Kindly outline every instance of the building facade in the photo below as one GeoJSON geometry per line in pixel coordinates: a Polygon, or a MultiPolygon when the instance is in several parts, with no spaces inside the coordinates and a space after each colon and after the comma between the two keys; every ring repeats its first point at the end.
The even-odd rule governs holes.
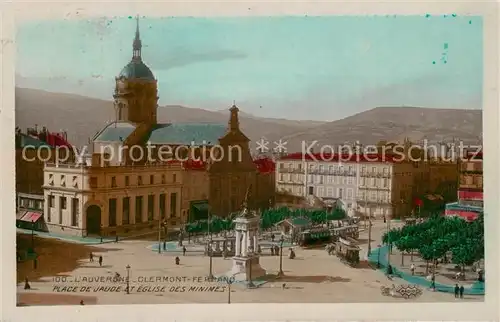
{"type": "Polygon", "coordinates": [[[459,216],[469,220],[474,220],[479,214],[483,212],[484,207],[483,186],[483,157],[482,153],[478,154],[469,152],[459,164],[460,177],[457,194],[458,201],[446,205],[445,214],[451,216],[459,216]]]}
{"type": "Polygon", "coordinates": [[[178,225],[183,221],[181,204],[182,186],[182,164],[176,163],[157,165],[135,166],[101,166],[99,159],[95,157],[92,164],[68,164],[62,165],[46,164],[44,174],[44,201],[45,221],[50,232],[54,232],[82,236],[100,236],[135,235],[157,228],[158,224],[166,220],[169,225],[174,226],[178,225]]]}
{"type": "Polygon", "coordinates": [[[253,160],[249,150],[249,140],[240,130],[237,106],[231,106],[228,125],[203,123],[157,123],[157,81],[149,68],[142,60],[142,45],[138,22],[132,49],[132,58],[115,79],[114,104],[117,119],[107,125],[93,137],[93,153],[91,159],[74,160],[65,164],[45,163],[43,180],[44,208],[45,220],[49,231],[83,236],[96,235],[102,236],[135,235],[154,231],[165,221],[169,227],[178,227],[192,218],[194,209],[208,210],[214,215],[225,216],[240,209],[248,188],[252,187],[249,202],[254,206],[268,205],[274,201],[274,169],[264,171],[262,160],[253,160]]]}
{"type": "Polygon", "coordinates": [[[36,127],[27,129],[24,133],[17,127],[15,136],[16,158],[16,193],[35,194],[43,195],[43,172],[44,162],[72,162],[74,153],[71,147],[61,133],[49,133],[46,128],[39,129],[36,127]]]}
{"type": "Polygon", "coordinates": [[[413,182],[416,175],[420,170],[413,163],[396,161],[389,156],[373,155],[354,155],[350,156],[334,155],[304,155],[299,153],[285,156],[278,160],[276,170],[276,187],[278,192],[286,192],[292,195],[307,197],[312,195],[324,200],[337,199],[341,201],[348,213],[359,214],[365,216],[370,214],[379,217],[386,216],[401,217],[408,216],[411,211],[412,203],[413,182]]]}

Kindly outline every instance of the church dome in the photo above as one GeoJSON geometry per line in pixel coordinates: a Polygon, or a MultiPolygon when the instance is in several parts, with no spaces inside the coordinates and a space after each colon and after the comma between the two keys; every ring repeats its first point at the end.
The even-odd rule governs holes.
{"type": "Polygon", "coordinates": [[[150,80],[154,81],[155,77],[149,67],[141,60],[133,60],[127,64],[120,72],[119,77],[123,77],[127,79],[137,79],[150,80]]]}

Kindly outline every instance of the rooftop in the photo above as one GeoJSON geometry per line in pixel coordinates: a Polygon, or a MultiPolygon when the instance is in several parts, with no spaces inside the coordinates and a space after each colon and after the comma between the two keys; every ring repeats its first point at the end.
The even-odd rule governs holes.
{"type": "Polygon", "coordinates": [[[366,162],[381,163],[395,163],[403,161],[403,157],[399,155],[395,156],[388,154],[375,154],[377,153],[369,154],[336,154],[314,153],[302,153],[293,153],[283,156],[279,159],[280,161],[291,160],[313,161],[326,162],[347,162],[362,163],[366,162]]]}
{"type": "MultiPolygon", "coordinates": [[[[193,144],[197,145],[200,144],[213,145],[218,143],[218,139],[224,135],[226,131],[226,124],[200,123],[167,123],[165,124],[159,124],[155,125],[147,141],[154,145],[156,144],[189,145],[193,144]]],[[[94,137],[94,142],[122,142],[136,129],[136,125],[128,122],[118,121],[109,124],[94,137]]]]}

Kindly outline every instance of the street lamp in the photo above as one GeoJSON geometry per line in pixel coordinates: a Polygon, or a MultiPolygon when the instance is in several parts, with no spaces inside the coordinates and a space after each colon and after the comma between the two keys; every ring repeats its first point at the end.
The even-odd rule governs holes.
{"type": "Polygon", "coordinates": [[[377,268],[380,268],[380,253],[381,245],[378,245],[377,258],[377,268]]]}
{"type": "Polygon", "coordinates": [[[161,221],[159,218],[158,223],[158,254],[161,254],[161,221]]]}
{"type": "Polygon", "coordinates": [[[167,233],[167,229],[168,229],[167,225],[167,221],[165,219],[163,223],[164,232],[164,236],[163,249],[166,250],[167,233]]]}
{"type": "Polygon", "coordinates": [[[232,276],[228,278],[227,277],[226,282],[228,286],[228,304],[231,304],[231,286],[234,282],[235,280],[234,276],[232,276]]]}
{"type": "Polygon", "coordinates": [[[211,216],[210,211],[209,209],[208,216],[208,225],[209,241],[209,245],[208,249],[209,253],[209,275],[208,277],[209,279],[213,279],[213,270],[212,245],[213,242],[211,228],[210,230],[211,222],[211,216]]]}
{"type": "MultiPolygon", "coordinates": [[[[391,264],[390,266],[391,254],[391,244],[390,235],[389,233],[391,229],[391,223],[392,217],[396,207],[394,206],[398,203],[397,202],[393,202],[393,208],[390,215],[388,216],[387,225],[387,233],[388,238],[387,242],[388,246],[387,257],[387,272],[390,273],[391,268],[390,270],[391,264]]],[[[404,198],[400,200],[401,205],[403,205],[405,202],[404,198]]]]}
{"type": "Polygon", "coordinates": [[[32,251],[34,254],[34,229],[35,223],[33,219],[31,223],[32,224],[31,227],[31,245],[32,251]]]}
{"type": "Polygon", "coordinates": [[[130,294],[130,281],[129,283],[130,275],[130,267],[131,269],[130,265],[128,265],[126,266],[127,272],[127,279],[126,283],[127,281],[126,292],[128,294],[130,294]]]}
{"type": "Polygon", "coordinates": [[[282,268],[283,250],[284,237],[285,236],[281,235],[280,240],[280,269],[278,273],[279,278],[280,277],[284,276],[284,273],[282,268]]]}

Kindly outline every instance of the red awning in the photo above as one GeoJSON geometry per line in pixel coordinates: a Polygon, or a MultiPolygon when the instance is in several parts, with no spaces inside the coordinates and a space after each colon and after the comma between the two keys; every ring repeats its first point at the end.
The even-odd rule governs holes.
{"type": "Polygon", "coordinates": [[[37,212],[27,212],[21,219],[22,221],[29,222],[35,222],[39,220],[41,218],[42,214],[37,212]]]}
{"type": "Polygon", "coordinates": [[[479,215],[478,213],[469,211],[453,210],[446,209],[445,214],[447,216],[458,216],[468,221],[472,221],[476,219],[479,215]]]}
{"type": "Polygon", "coordinates": [[[459,189],[458,194],[459,199],[472,200],[483,200],[483,192],[471,191],[466,191],[460,190],[459,189]]]}
{"type": "Polygon", "coordinates": [[[16,220],[21,220],[21,219],[26,213],[26,211],[21,211],[17,212],[16,216],[16,220]]]}

